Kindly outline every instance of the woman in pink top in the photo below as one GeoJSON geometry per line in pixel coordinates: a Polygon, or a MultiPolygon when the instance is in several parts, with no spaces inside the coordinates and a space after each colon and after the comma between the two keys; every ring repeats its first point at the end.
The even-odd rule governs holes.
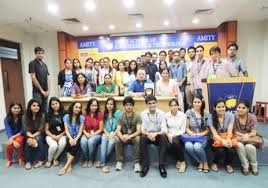
{"type": "Polygon", "coordinates": [[[156,84],[156,95],[159,96],[164,96],[177,97],[179,102],[180,110],[183,111],[184,111],[183,106],[183,99],[180,90],[178,89],[178,85],[176,81],[172,79],[170,79],[170,74],[168,69],[167,68],[162,70],[161,75],[162,79],[158,80],[156,84]]]}

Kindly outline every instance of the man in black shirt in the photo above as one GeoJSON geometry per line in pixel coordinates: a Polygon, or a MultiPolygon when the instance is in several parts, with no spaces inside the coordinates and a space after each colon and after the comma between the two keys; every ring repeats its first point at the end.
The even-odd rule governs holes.
{"type": "Polygon", "coordinates": [[[33,94],[33,98],[40,100],[42,111],[45,112],[47,111],[47,101],[49,94],[49,87],[48,76],[49,74],[47,66],[43,61],[44,55],[44,49],[43,49],[40,47],[36,47],[34,50],[36,57],[34,60],[29,63],[29,72],[32,80],[33,94]]]}
{"type": "Polygon", "coordinates": [[[157,65],[155,65],[155,64],[151,62],[152,56],[153,55],[149,52],[146,52],[145,55],[145,61],[146,63],[139,68],[144,68],[146,70],[146,74],[149,75],[149,79],[153,82],[155,82],[155,75],[158,70],[157,65]]]}

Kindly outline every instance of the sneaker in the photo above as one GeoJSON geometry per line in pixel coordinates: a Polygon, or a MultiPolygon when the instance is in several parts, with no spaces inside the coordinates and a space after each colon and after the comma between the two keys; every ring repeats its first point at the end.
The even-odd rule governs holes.
{"type": "Polygon", "coordinates": [[[121,171],[123,168],[123,163],[121,162],[117,162],[116,165],[115,169],[118,171],[121,171]]]}
{"type": "Polygon", "coordinates": [[[38,161],[34,166],[35,169],[39,168],[43,166],[43,162],[42,161],[38,161]]]}
{"type": "Polygon", "coordinates": [[[32,168],[32,166],[30,162],[27,162],[25,166],[26,171],[27,170],[31,170],[32,168]]]}
{"type": "Polygon", "coordinates": [[[136,163],[134,166],[134,172],[137,173],[141,171],[141,167],[139,163],[136,163]]]}

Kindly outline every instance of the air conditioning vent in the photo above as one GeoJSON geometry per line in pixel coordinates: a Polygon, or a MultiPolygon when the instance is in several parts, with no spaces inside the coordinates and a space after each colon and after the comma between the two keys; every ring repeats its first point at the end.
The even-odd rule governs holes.
{"type": "Polygon", "coordinates": [[[199,9],[195,11],[194,15],[211,15],[214,11],[214,9],[199,9]]]}
{"type": "Polygon", "coordinates": [[[128,18],[129,20],[138,21],[143,19],[144,17],[144,15],[140,13],[135,13],[133,14],[128,14],[128,18]]]}
{"type": "Polygon", "coordinates": [[[78,24],[81,22],[76,18],[64,18],[66,19],[62,19],[62,21],[68,24],[78,24]]]}

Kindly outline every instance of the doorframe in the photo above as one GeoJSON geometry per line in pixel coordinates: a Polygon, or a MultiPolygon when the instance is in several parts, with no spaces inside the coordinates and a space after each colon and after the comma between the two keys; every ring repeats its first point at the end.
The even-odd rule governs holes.
{"type": "MultiPolygon", "coordinates": [[[[23,88],[24,100],[25,108],[27,107],[26,94],[26,82],[25,84],[26,79],[25,75],[25,71],[22,60],[21,55],[21,50],[22,46],[21,43],[16,42],[8,40],[7,40],[0,38],[0,46],[5,47],[16,49],[18,54],[18,59],[16,59],[20,64],[21,71],[22,77],[23,88]]],[[[4,85],[3,81],[2,77],[3,77],[2,73],[1,74],[2,85],[3,83],[4,85]]],[[[4,59],[0,57],[0,67],[1,65],[1,59],[4,59]]],[[[6,110],[4,111],[6,111],[8,107],[6,106],[5,105],[6,110]]],[[[3,90],[3,94],[5,94],[4,91],[4,87],[3,90]]],[[[4,102],[5,100],[5,95],[4,97],[4,102]]],[[[5,58],[5,57],[3,58],[8,59],[10,58],[5,58]]],[[[0,71],[2,72],[2,69],[0,71]]]]}

